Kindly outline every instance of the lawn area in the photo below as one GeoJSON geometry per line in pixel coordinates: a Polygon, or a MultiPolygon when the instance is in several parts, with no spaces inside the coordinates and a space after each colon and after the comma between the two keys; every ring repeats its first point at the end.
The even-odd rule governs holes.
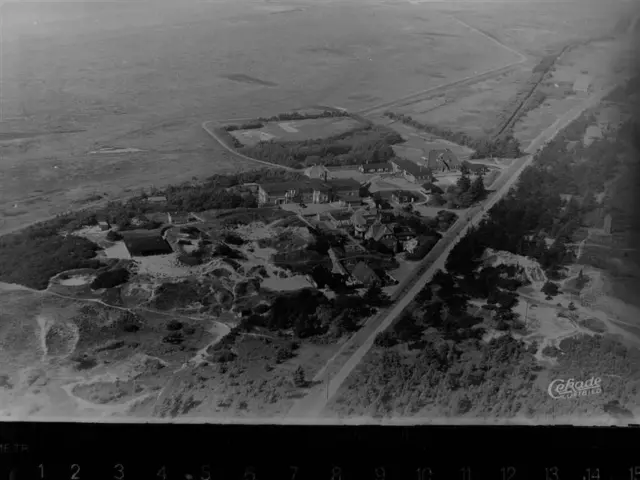
{"type": "Polygon", "coordinates": [[[236,139],[246,146],[254,145],[262,141],[300,141],[310,139],[319,139],[329,137],[354,130],[363,126],[363,123],[353,118],[347,117],[332,117],[330,118],[306,119],[301,120],[278,122],[269,122],[265,124],[263,128],[258,129],[238,130],[230,132],[236,139]]]}

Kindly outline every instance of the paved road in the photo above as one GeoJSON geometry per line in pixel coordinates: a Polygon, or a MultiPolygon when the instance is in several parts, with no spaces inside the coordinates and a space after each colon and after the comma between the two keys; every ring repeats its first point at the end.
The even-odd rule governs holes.
{"type": "Polygon", "coordinates": [[[470,226],[479,224],[486,211],[493,207],[512,187],[524,169],[530,165],[534,158],[533,154],[554,138],[556,134],[581,115],[583,111],[598,104],[614,87],[606,90],[596,93],[575,108],[566,113],[534,139],[526,150],[528,155],[514,162],[496,183],[497,188],[484,205],[484,209],[476,207],[467,218],[460,219],[434,248],[423,262],[423,267],[416,270],[424,270],[410,288],[385,312],[369,319],[363,328],[347,341],[339,351],[317,375],[313,380],[318,383],[308,391],[307,395],[298,401],[287,414],[288,419],[318,418],[328,402],[337,392],[343,383],[361,361],[372,346],[376,335],[389,327],[399,316],[415,297],[430,280],[437,269],[444,269],[446,259],[458,240],[465,235],[470,226]]]}

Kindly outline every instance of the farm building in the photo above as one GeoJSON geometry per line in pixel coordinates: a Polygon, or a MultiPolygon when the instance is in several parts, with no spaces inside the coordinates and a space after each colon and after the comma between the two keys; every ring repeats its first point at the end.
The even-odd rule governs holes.
{"type": "Polygon", "coordinates": [[[127,249],[132,257],[146,256],[170,254],[174,252],[168,242],[158,235],[149,235],[147,236],[138,236],[125,238],[124,242],[127,249]]]}
{"type": "Polygon", "coordinates": [[[358,169],[361,173],[388,173],[393,171],[393,166],[388,162],[383,162],[381,163],[366,163],[359,166],[358,169]]]}
{"type": "Polygon", "coordinates": [[[406,179],[412,182],[417,183],[421,181],[431,180],[432,176],[432,172],[429,168],[419,165],[409,160],[398,158],[396,158],[391,161],[395,173],[402,173],[406,179]]]}
{"type": "Polygon", "coordinates": [[[580,94],[585,94],[589,93],[591,84],[591,79],[588,75],[584,74],[580,74],[576,79],[574,83],[573,88],[574,92],[580,94]]]}
{"type": "Polygon", "coordinates": [[[380,278],[376,274],[365,262],[360,262],[356,264],[351,272],[351,275],[353,278],[356,283],[368,286],[380,283],[380,278]]]}
{"type": "Polygon", "coordinates": [[[450,149],[446,148],[447,149],[434,149],[429,151],[426,160],[426,167],[435,172],[455,171],[460,169],[461,163],[457,157],[450,149]]]}
{"type": "Polygon", "coordinates": [[[329,177],[329,170],[325,166],[321,165],[314,165],[304,170],[304,174],[308,177],[314,179],[320,179],[326,181],[329,177]]]}

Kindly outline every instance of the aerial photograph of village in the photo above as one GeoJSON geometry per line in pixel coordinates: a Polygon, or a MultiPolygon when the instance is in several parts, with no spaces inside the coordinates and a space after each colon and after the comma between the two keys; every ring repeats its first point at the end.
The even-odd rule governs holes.
{"type": "Polygon", "coordinates": [[[205,0],[120,2],[6,2],[1,5],[0,182],[0,420],[133,421],[236,423],[527,424],[623,425],[640,422],[640,79],[640,7],[631,1],[430,0],[205,0]]]}

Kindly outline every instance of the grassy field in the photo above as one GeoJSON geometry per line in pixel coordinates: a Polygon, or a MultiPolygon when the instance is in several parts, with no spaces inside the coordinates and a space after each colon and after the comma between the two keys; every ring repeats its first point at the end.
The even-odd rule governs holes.
{"type": "Polygon", "coordinates": [[[265,124],[263,128],[258,129],[240,130],[230,132],[230,134],[236,138],[244,145],[254,145],[259,142],[268,140],[283,141],[301,141],[309,139],[316,139],[325,138],[348,132],[362,126],[362,122],[352,118],[344,117],[330,118],[307,119],[295,121],[277,122],[270,122],[265,124]]]}
{"type": "Polygon", "coordinates": [[[365,5],[356,1],[330,5],[303,3],[295,6],[246,0],[235,2],[158,2],[150,9],[147,2],[48,3],[46,7],[24,2],[3,5],[3,90],[2,95],[0,201],[5,229],[46,216],[98,194],[116,195],[127,189],[187,180],[194,176],[247,168],[248,164],[223,152],[199,127],[204,119],[265,116],[314,104],[333,105],[355,110],[473,74],[477,70],[501,66],[513,61],[513,56],[480,35],[423,5],[374,3],[365,5]],[[88,155],[90,151],[106,146],[144,150],[135,153],[88,155]]]}

